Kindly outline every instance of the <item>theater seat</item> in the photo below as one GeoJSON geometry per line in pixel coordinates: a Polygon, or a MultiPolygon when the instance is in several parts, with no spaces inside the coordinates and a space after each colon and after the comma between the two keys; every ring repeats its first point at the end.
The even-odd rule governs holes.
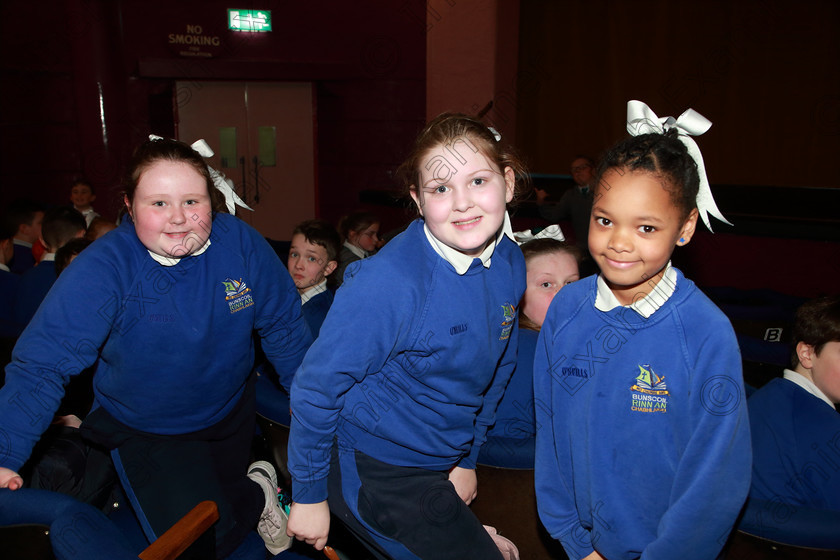
{"type": "Polygon", "coordinates": [[[840,512],[817,510],[787,504],[774,500],[758,500],[750,498],[747,503],[737,525],[737,532],[733,534],[728,544],[726,557],[735,560],[747,558],[764,559],[840,559],[840,512]]]}
{"type": "Polygon", "coordinates": [[[212,501],[200,502],[177,523],[138,555],[127,535],[123,534],[117,525],[96,508],[65,495],[44,490],[24,488],[14,491],[0,488],[0,540],[3,544],[3,558],[7,560],[37,560],[83,558],[87,560],[173,560],[189,549],[189,558],[215,558],[215,550],[212,526],[219,518],[216,504],[212,501]],[[207,538],[198,538],[207,533],[207,538]]]}

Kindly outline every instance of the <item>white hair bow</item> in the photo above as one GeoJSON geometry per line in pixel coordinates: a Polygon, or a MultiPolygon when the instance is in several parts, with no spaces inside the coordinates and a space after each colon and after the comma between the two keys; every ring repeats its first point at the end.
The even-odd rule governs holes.
{"type": "MultiPolygon", "coordinates": [[[[234,191],[234,185],[233,181],[225,177],[224,175],[208,165],[209,173],[215,187],[218,190],[224,195],[226,206],[230,214],[235,214],[235,210],[237,205],[243,208],[253,211],[234,191]]],[[[204,139],[199,139],[192,144],[191,148],[204,158],[209,158],[215,154],[204,139]]],[[[149,135],[149,140],[158,140],[163,138],[156,135],[149,135]]]]}
{"type": "Polygon", "coordinates": [[[518,246],[532,240],[545,238],[554,239],[558,241],[566,241],[559,224],[552,224],[542,229],[538,233],[534,234],[532,230],[526,230],[513,233],[518,246]]]}
{"type": "Polygon", "coordinates": [[[696,143],[691,137],[702,135],[712,126],[711,122],[693,109],[689,108],[676,119],[671,116],[660,118],[643,102],[636,100],[630,100],[627,105],[627,131],[633,136],[651,133],[663,134],[672,128],[676,128],[678,132],[678,138],[686,147],[689,154],[696,162],[700,181],[696,202],[701,219],[709,230],[713,232],[708,214],[729,225],[733,225],[720,212],[714,200],[709,184],[702,155],[696,143]]]}

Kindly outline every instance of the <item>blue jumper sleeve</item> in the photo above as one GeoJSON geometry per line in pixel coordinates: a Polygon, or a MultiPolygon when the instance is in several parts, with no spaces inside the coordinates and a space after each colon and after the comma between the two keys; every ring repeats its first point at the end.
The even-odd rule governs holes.
{"type": "MultiPolygon", "coordinates": [[[[94,364],[98,357],[99,349],[108,336],[119,307],[119,299],[114,281],[115,267],[109,262],[99,262],[93,275],[86,266],[69,267],[55,283],[15,346],[11,362],[6,368],[6,383],[0,391],[0,466],[17,471],[28,458],[35,443],[50,424],[64,394],[64,388],[70,378],[94,364]]],[[[79,259],[89,257],[80,262],[90,261],[89,256],[80,254],[79,259]]]]}
{"type": "Polygon", "coordinates": [[[253,251],[249,257],[249,265],[256,270],[252,277],[261,279],[266,287],[259,292],[265,295],[255,317],[255,328],[262,341],[262,349],[277,373],[281,386],[289,392],[295,372],[300,365],[312,341],[312,337],[302,314],[300,297],[290,275],[274,251],[264,238],[251,229],[253,251]]]}
{"type": "Polygon", "coordinates": [[[581,525],[574,499],[572,483],[573,470],[569,452],[558,453],[558,447],[568,440],[568,434],[556,433],[553,415],[555,382],[551,372],[551,365],[559,358],[553,354],[558,329],[553,320],[553,314],[549,313],[541,329],[536,347],[534,366],[534,393],[536,428],[535,463],[535,487],[539,517],[552,538],[559,540],[570,559],[575,560],[582,558],[594,551],[589,531],[581,525]]]}
{"type": "MultiPolygon", "coordinates": [[[[721,317],[717,325],[711,324],[693,333],[694,338],[680,332],[684,347],[673,350],[684,352],[685,358],[694,362],[691,389],[692,400],[689,405],[690,425],[694,428],[675,473],[669,508],[659,522],[657,538],[646,547],[640,558],[647,560],[680,558],[689,560],[715,558],[726,542],[749,491],[752,459],[749,426],[739,350],[734,332],[726,319],[721,317]],[[695,340],[699,331],[706,335],[700,340],[695,340]]],[[[680,327],[693,324],[699,318],[690,316],[679,322],[680,327]]]]}
{"type": "Polygon", "coordinates": [[[327,476],[329,472],[330,454],[346,391],[370,374],[380,371],[394,349],[399,347],[415,313],[411,313],[411,296],[395,287],[393,279],[379,278],[365,267],[356,265],[353,275],[346,278],[336,297],[317,338],[307,353],[293,380],[291,394],[291,428],[289,444],[289,468],[293,481],[293,499],[300,503],[316,503],[327,499],[327,476]]]}
{"type": "Polygon", "coordinates": [[[476,418],[474,438],[470,453],[461,460],[458,466],[468,469],[474,469],[476,465],[481,446],[486,440],[487,429],[494,424],[497,409],[516,366],[519,334],[518,320],[517,316],[509,338],[507,347],[501,358],[491,385],[485,395],[482,406],[476,418]]]}

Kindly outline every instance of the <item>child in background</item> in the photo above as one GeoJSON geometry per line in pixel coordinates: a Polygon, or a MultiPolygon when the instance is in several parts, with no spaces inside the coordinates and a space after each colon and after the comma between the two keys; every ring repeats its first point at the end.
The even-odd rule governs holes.
{"type": "Polygon", "coordinates": [[[527,272],[526,290],[521,303],[519,316],[520,324],[517,365],[496,413],[496,424],[487,432],[487,440],[480,450],[478,463],[507,468],[529,469],[534,467],[535,421],[533,381],[533,365],[537,339],[549,305],[556,294],[565,286],[579,279],[580,252],[578,248],[553,238],[544,238],[530,240],[520,246],[525,259],[527,272]]]}
{"type": "Polygon", "coordinates": [[[748,423],[739,352],[733,329],[722,312],[669,262],[675,246],[687,245],[694,233],[700,204],[716,211],[694,143],[684,134],[702,132],[712,124],[690,109],[678,120],[657,118],[643,103],[628,103],[628,130],[635,135],[617,144],[604,157],[597,172],[588,247],[601,272],[564,288],[551,303],[538,340],[534,368],[537,429],[535,479],[539,516],[552,537],[561,541],[570,559],[714,559],[719,554],[745,500],[749,485],[751,459],[748,423]]]}
{"type": "Polygon", "coordinates": [[[55,254],[55,275],[59,277],[63,270],[86,248],[91,244],[91,241],[83,237],[71,240],[62,246],[55,254]]]}
{"type": "Polygon", "coordinates": [[[344,241],[338,260],[339,264],[336,275],[338,285],[342,284],[346,267],[351,263],[369,257],[378,249],[380,221],[376,215],[369,212],[360,211],[348,215],[342,218],[338,225],[338,230],[344,241]]]}
{"type": "Polygon", "coordinates": [[[794,349],[792,353],[792,369],[784,370],[784,378],[772,380],[753,394],[748,401],[754,456],[750,497],[805,508],[840,512],[840,472],[837,467],[839,447],[840,416],[834,406],[840,402],[840,295],[816,299],[803,304],[796,313],[792,334],[794,349]]]}
{"type": "Polygon", "coordinates": [[[17,231],[16,227],[8,217],[4,216],[0,223],[0,340],[0,367],[8,362],[10,346],[9,342],[19,335],[24,327],[15,319],[14,308],[20,281],[20,276],[11,272],[9,266],[14,254],[14,237],[17,231]]]}
{"type": "Polygon", "coordinates": [[[303,222],[294,229],[288,261],[288,269],[301,296],[303,314],[314,338],[317,338],[321,326],[333,301],[333,293],[328,287],[329,282],[338,265],[338,253],[340,246],[340,237],[334,227],[326,221],[314,219],[303,222]]]}
{"type": "Polygon", "coordinates": [[[482,559],[502,558],[493,539],[466,505],[478,494],[475,467],[478,452],[515,365],[518,334],[516,308],[525,288],[525,262],[514,240],[506,210],[526,176],[515,155],[501,146],[495,133],[479,121],[462,115],[442,114],[425,127],[399,174],[422,215],[373,257],[352,263],[318,337],[295,376],[292,392],[292,421],[288,455],[294,495],[287,533],[322,550],[327,540],[331,509],[378,558],[482,559]]]}
{"type": "MultiPolygon", "coordinates": [[[[300,296],[302,304],[302,312],[313,339],[317,338],[322,324],[333,301],[333,293],[329,286],[329,282],[337,266],[337,256],[340,245],[340,235],[330,223],[323,220],[313,219],[301,223],[294,229],[288,259],[287,267],[300,296]]],[[[257,368],[257,412],[275,423],[289,427],[290,421],[288,387],[283,387],[276,373],[258,351],[257,368]]]]}
{"type": "Polygon", "coordinates": [[[91,205],[96,198],[93,186],[90,182],[84,179],[79,179],[72,185],[71,190],[70,198],[74,208],[83,215],[86,221],[86,225],[90,226],[93,219],[100,215],[94,211],[91,205]]]}
{"type": "Polygon", "coordinates": [[[0,488],[18,489],[23,483],[15,471],[25,462],[34,444],[51,421],[69,378],[94,365],[95,408],[81,426],[84,438],[110,450],[122,482],[149,540],[158,537],[200,501],[215,500],[221,516],[215,527],[218,554],[221,558],[254,541],[256,528],[270,551],[277,554],[291,544],[285,533],[285,513],[277,501],[276,473],[267,462],[247,466],[256,425],[253,366],[255,333],[261,340],[263,351],[287,384],[312,340],[300,311],[300,297],[278,257],[260,234],[224,210],[224,203],[201,156],[184,143],[160,139],[141,144],[130,163],[124,200],[128,213],[119,228],[86,248],[62,274],[18,342],[12,363],[6,367],[6,384],[0,391],[0,440],[7,443],[0,457],[0,488]]]}
{"type": "Polygon", "coordinates": [[[32,268],[37,262],[33,253],[33,246],[39,239],[41,235],[41,229],[44,213],[40,205],[27,200],[18,200],[9,205],[6,211],[6,217],[11,223],[15,229],[14,242],[14,255],[10,265],[10,271],[19,275],[32,268]]]}
{"type": "Polygon", "coordinates": [[[117,225],[113,222],[109,221],[97,216],[93,218],[91,222],[89,223],[85,237],[92,242],[103,236],[105,234],[117,228],[117,225]]]}
{"type": "Polygon", "coordinates": [[[41,241],[46,251],[37,266],[27,271],[22,276],[15,311],[17,321],[24,325],[28,324],[36,312],[57,278],[57,273],[55,269],[55,259],[56,251],[73,239],[80,238],[85,234],[86,225],[83,217],[76,210],[66,207],[58,207],[48,211],[43,218],[41,241]]]}

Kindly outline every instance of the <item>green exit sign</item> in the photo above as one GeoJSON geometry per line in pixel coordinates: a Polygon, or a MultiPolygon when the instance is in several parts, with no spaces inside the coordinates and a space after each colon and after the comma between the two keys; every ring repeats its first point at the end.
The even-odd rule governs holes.
{"type": "Polygon", "coordinates": [[[228,30],[247,32],[268,32],[272,30],[271,19],[271,10],[266,10],[228,9],[228,30]]]}

